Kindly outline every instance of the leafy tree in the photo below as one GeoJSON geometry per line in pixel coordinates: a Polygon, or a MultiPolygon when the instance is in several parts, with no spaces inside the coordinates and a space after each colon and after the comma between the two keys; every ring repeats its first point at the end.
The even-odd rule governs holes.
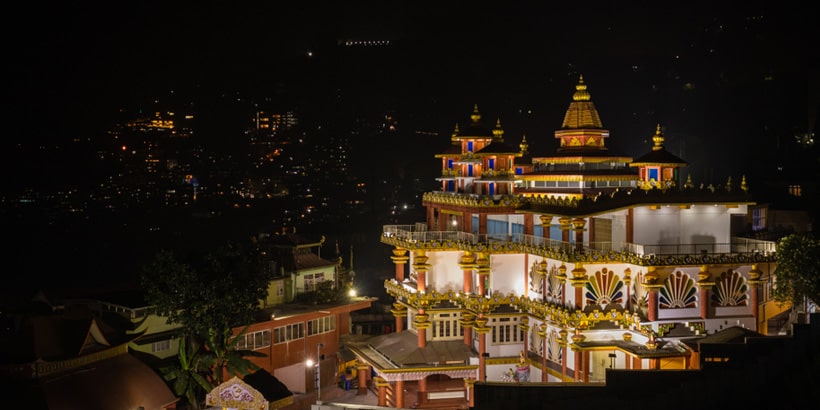
{"type": "MultiPolygon", "coordinates": [[[[212,387],[222,383],[225,373],[243,375],[259,368],[247,359],[247,356],[265,356],[253,351],[235,349],[239,337],[233,338],[233,328],[252,323],[261,301],[266,295],[271,277],[261,267],[259,255],[254,249],[245,249],[230,243],[210,252],[204,253],[193,253],[181,260],[172,251],[164,250],[157,253],[154,260],[143,268],[140,278],[141,284],[146,293],[146,301],[156,309],[157,314],[168,318],[169,323],[182,325],[187,341],[200,349],[187,346],[186,357],[180,357],[180,366],[190,373],[204,374],[212,387]]],[[[191,375],[197,386],[203,386],[191,375]]],[[[185,384],[177,377],[176,382],[185,384]]]]}
{"type": "Polygon", "coordinates": [[[166,381],[170,382],[174,393],[178,396],[184,397],[190,407],[198,410],[199,404],[203,398],[203,392],[210,391],[211,385],[203,374],[202,363],[202,346],[197,343],[190,337],[183,337],[177,357],[178,363],[160,368],[160,371],[166,381]]]}
{"type": "Polygon", "coordinates": [[[816,303],[820,301],[820,242],[810,235],[806,234],[791,234],[779,239],[776,248],[777,266],[775,272],[775,280],[772,293],[775,300],[779,302],[786,302],[790,301],[796,306],[806,303],[808,299],[816,303]]]}
{"type": "Polygon", "coordinates": [[[237,349],[238,342],[243,338],[248,328],[247,326],[235,337],[230,337],[230,333],[222,335],[228,340],[218,340],[210,339],[205,342],[206,352],[205,357],[203,361],[210,370],[210,377],[215,387],[224,381],[223,375],[228,374],[246,375],[261,368],[246,358],[249,357],[264,357],[264,354],[251,350],[241,349],[237,349]]]}

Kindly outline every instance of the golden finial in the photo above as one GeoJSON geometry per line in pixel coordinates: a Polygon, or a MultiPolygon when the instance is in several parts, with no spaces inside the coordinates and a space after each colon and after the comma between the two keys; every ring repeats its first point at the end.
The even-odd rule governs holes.
{"type": "Polygon", "coordinates": [[[528,152],[528,144],[526,140],[526,135],[524,134],[522,138],[522,142],[519,145],[522,154],[524,154],[528,152]]]}
{"type": "Polygon", "coordinates": [[[663,143],[665,138],[664,137],[661,131],[661,125],[657,123],[656,131],[652,139],[654,143],[652,150],[655,151],[663,149],[663,143]]]}
{"type": "Polygon", "coordinates": [[[729,176],[726,185],[726,190],[730,192],[732,187],[731,176],[729,176]]]}
{"type": "Polygon", "coordinates": [[[576,91],[573,96],[573,101],[588,101],[591,99],[590,94],[586,91],[587,87],[583,79],[583,75],[580,75],[578,84],[576,86],[576,91]]]}
{"type": "Polygon", "coordinates": [[[475,104],[474,107],[473,114],[472,112],[471,119],[473,123],[475,123],[479,122],[481,118],[481,114],[479,112],[477,104],[475,104]]]}
{"type": "Polygon", "coordinates": [[[684,185],[684,188],[693,188],[694,186],[691,180],[691,174],[687,176],[687,179],[684,185]]]}
{"type": "Polygon", "coordinates": [[[502,128],[501,129],[501,124],[500,117],[497,121],[496,125],[492,132],[493,132],[494,140],[504,141],[503,140],[503,136],[504,132],[502,128]]]}
{"type": "Polygon", "coordinates": [[[748,192],[748,188],[745,176],[744,174],[742,177],[741,185],[741,189],[745,192],[748,192]]]}
{"type": "Polygon", "coordinates": [[[451,137],[452,137],[451,139],[455,140],[458,135],[460,134],[459,125],[460,124],[456,123],[453,131],[451,137]]]}

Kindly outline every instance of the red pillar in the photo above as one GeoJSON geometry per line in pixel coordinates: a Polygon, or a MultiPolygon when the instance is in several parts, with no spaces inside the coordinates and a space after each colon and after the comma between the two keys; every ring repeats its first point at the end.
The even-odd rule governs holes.
{"type": "Polygon", "coordinates": [[[418,380],[418,387],[417,396],[419,404],[426,404],[428,400],[427,393],[427,384],[426,379],[427,378],[423,377],[418,380]]]}
{"type": "Polygon", "coordinates": [[[711,279],[711,275],[706,265],[702,265],[698,274],[698,279],[697,284],[699,288],[699,299],[700,317],[707,320],[709,312],[708,305],[709,307],[709,290],[715,284],[711,279]]]}
{"type": "Polygon", "coordinates": [[[658,288],[652,287],[648,289],[648,320],[652,322],[657,320],[658,314],[658,299],[657,295],[658,291],[658,288]]]}
{"type": "MultiPolygon", "coordinates": [[[[471,252],[467,251],[462,256],[460,266],[463,272],[463,286],[462,291],[465,295],[473,292],[473,271],[476,267],[475,261],[477,260],[471,252]]],[[[470,346],[472,343],[472,331],[471,327],[462,327],[464,332],[463,339],[465,345],[470,346]]]]}
{"type": "Polygon", "coordinates": [[[550,239],[550,225],[553,219],[553,216],[547,215],[540,215],[540,220],[542,228],[542,237],[546,239],[550,239]]]}
{"type": "Polygon", "coordinates": [[[370,366],[366,364],[360,364],[358,367],[358,386],[357,395],[367,395],[367,380],[370,374],[370,366]]]}
{"type": "Polygon", "coordinates": [[[527,213],[528,214],[524,214],[524,234],[527,235],[533,235],[534,231],[533,223],[534,217],[533,219],[533,214],[527,213]]]}
{"type": "Polygon", "coordinates": [[[404,401],[404,381],[400,380],[397,380],[394,386],[395,404],[397,408],[406,408],[404,401]]]}
{"type": "MultiPolygon", "coordinates": [[[[479,333],[479,381],[486,381],[486,360],[485,356],[486,350],[486,333],[490,330],[489,327],[481,327],[477,326],[475,330],[479,333]]],[[[486,323],[486,319],[485,321],[482,323],[486,323]]]]}
{"type": "Polygon", "coordinates": [[[579,250],[583,250],[584,244],[584,227],[586,223],[586,220],[582,218],[576,218],[572,220],[573,229],[575,232],[575,249],[581,251],[579,250]]]}
{"type": "Polygon", "coordinates": [[[407,256],[407,249],[397,247],[392,251],[393,255],[391,259],[395,265],[395,277],[396,281],[400,283],[404,281],[404,276],[405,266],[409,260],[409,256],[407,256]]]}
{"type": "Polygon", "coordinates": [[[583,364],[582,363],[583,359],[582,358],[583,356],[581,351],[576,349],[575,354],[575,369],[574,380],[579,383],[582,379],[581,380],[582,374],[582,368],[583,364]]]}
{"type": "Polygon", "coordinates": [[[378,405],[383,407],[387,406],[387,397],[386,392],[389,385],[384,379],[379,377],[374,379],[377,388],[378,396],[378,405]]]}
{"type": "Polygon", "coordinates": [[[479,216],[479,234],[483,235],[487,233],[487,214],[485,213],[480,213],[479,216]]]}
{"type": "Polygon", "coordinates": [[[699,298],[700,316],[703,320],[708,318],[708,288],[702,285],[699,290],[699,298]]]}

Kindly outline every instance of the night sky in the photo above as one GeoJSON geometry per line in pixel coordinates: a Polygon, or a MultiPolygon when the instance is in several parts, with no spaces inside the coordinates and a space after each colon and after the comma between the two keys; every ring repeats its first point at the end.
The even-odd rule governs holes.
{"type": "MultiPolygon", "coordinates": [[[[275,101],[283,111],[298,106],[307,122],[344,131],[342,123],[358,115],[395,114],[404,135],[420,139],[417,151],[408,150],[403,164],[434,163],[432,148],[446,146],[455,123],[466,123],[476,103],[489,124],[500,118],[507,142],[516,146],[525,134],[532,150],[554,153],[554,130],[559,129],[579,76],[583,75],[605,127],[611,131],[608,145],[614,153],[637,157],[650,150],[656,124],[662,124],[668,150],[688,161],[695,181],[723,183],[729,175],[737,182],[742,173],[761,177],[779,165],[788,168],[799,162],[779,150],[797,134],[815,129],[820,97],[820,70],[818,66],[818,17],[807,1],[708,2],[648,2],[644,5],[621,1],[560,3],[540,1],[476,2],[388,1],[349,2],[155,1],[21,2],[3,25],[7,93],[2,143],[4,172],[19,186],[25,178],[62,174],[48,167],[72,167],[73,157],[33,164],[21,148],[66,144],[69,140],[103,137],[118,109],[170,97],[196,101],[206,122],[198,137],[219,140],[239,129],[228,123],[225,101],[275,101]],[[345,40],[391,40],[387,48],[353,49],[338,46],[345,40]]],[[[411,165],[406,172],[416,172],[420,167],[411,165]]]]}
{"type": "Polygon", "coordinates": [[[5,127],[14,141],[47,140],[91,132],[107,123],[99,120],[119,106],[174,93],[185,96],[222,96],[236,93],[255,98],[277,94],[285,83],[292,95],[344,90],[346,98],[359,104],[395,109],[409,127],[448,133],[456,121],[466,121],[474,103],[491,119],[501,118],[510,140],[551,138],[570,100],[578,74],[583,74],[605,125],[612,133],[611,143],[632,155],[639,156],[660,121],[680,153],[691,155],[716,138],[738,144],[767,128],[812,128],[817,114],[818,85],[816,13],[810,13],[805,2],[753,1],[731,6],[688,2],[670,6],[623,6],[624,1],[586,2],[576,6],[537,2],[472,3],[412,1],[390,2],[215,2],[47,2],[21,3],[15,25],[6,25],[8,84],[10,88],[11,128],[5,127]],[[358,57],[341,53],[337,42],[346,39],[390,39],[394,45],[386,51],[358,57]]]}

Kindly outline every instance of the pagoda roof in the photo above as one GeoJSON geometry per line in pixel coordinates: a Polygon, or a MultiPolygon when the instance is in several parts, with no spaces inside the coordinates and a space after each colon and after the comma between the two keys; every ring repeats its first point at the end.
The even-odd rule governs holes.
{"type": "Polygon", "coordinates": [[[661,127],[658,123],[655,133],[652,138],[654,144],[651,151],[637,159],[630,164],[631,167],[646,166],[656,166],[679,167],[688,165],[686,161],[668,152],[663,145],[665,138],[661,131],[661,127]]]}
{"type": "Polygon", "coordinates": [[[489,144],[474,154],[481,155],[488,155],[486,154],[495,155],[501,154],[514,155],[520,155],[520,149],[516,148],[509,144],[505,143],[501,141],[494,141],[489,144]]]}
{"type": "Polygon", "coordinates": [[[583,129],[587,128],[602,129],[603,125],[593,102],[581,75],[571,102],[566,112],[562,125],[562,129],[583,129]]]}
{"type": "Polygon", "coordinates": [[[401,332],[375,336],[366,340],[348,344],[348,348],[356,354],[364,357],[378,370],[403,369],[413,370],[420,367],[433,367],[456,363],[462,366],[468,364],[471,358],[475,358],[476,354],[461,340],[445,341],[428,341],[423,349],[418,347],[418,336],[409,330],[405,330],[401,332]]]}

